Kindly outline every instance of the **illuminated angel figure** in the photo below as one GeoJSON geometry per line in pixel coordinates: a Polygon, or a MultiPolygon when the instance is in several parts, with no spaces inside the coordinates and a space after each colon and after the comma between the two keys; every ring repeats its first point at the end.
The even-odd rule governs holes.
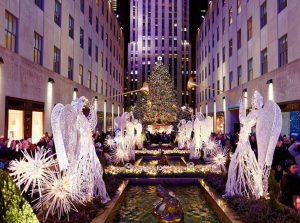
{"type": "Polygon", "coordinates": [[[266,196],[268,188],[268,179],[273,158],[275,147],[282,128],[282,117],[280,107],[273,101],[267,101],[264,105],[262,96],[259,92],[255,91],[252,101],[252,110],[246,117],[246,111],[242,100],[240,103],[240,123],[243,125],[241,129],[239,142],[236,151],[233,156],[230,164],[227,184],[226,185],[226,195],[230,196],[237,195],[258,198],[261,196],[266,196]],[[254,153],[251,149],[249,141],[249,134],[253,125],[256,125],[256,133],[258,149],[258,162],[256,159],[254,153]]]}
{"type": "Polygon", "coordinates": [[[75,190],[80,194],[83,194],[84,200],[90,200],[94,197],[100,197],[105,204],[109,199],[102,176],[103,172],[102,167],[96,153],[92,137],[92,131],[94,130],[97,123],[97,114],[93,106],[93,103],[89,103],[85,97],[75,99],[70,105],[63,106],[62,104],[57,104],[52,111],[51,121],[55,144],[56,145],[57,157],[60,170],[68,170],[74,177],[73,178],[75,186],[75,190]],[[84,107],[85,108],[90,111],[86,117],[83,112],[84,107]]]}
{"type": "Polygon", "coordinates": [[[263,190],[261,176],[261,171],[249,141],[249,135],[251,132],[251,130],[256,124],[258,113],[258,108],[257,97],[253,101],[252,108],[251,112],[247,116],[243,101],[243,100],[240,101],[239,116],[240,122],[242,126],[240,131],[239,140],[236,151],[233,155],[230,163],[228,175],[228,179],[226,185],[225,196],[235,196],[235,195],[247,197],[249,198],[252,197],[257,199],[263,195],[263,190]]]}

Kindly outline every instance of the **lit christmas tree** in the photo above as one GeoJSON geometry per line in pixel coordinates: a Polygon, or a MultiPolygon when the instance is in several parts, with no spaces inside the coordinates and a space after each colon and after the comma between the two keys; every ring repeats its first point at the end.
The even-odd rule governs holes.
{"type": "Polygon", "coordinates": [[[177,119],[178,109],[177,99],[173,81],[168,71],[161,61],[161,58],[159,58],[148,80],[149,88],[149,94],[145,96],[138,101],[135,109],[138,116],[143,118],[144,122],[154,124],[170,124],[176,122],[177,119]]]}

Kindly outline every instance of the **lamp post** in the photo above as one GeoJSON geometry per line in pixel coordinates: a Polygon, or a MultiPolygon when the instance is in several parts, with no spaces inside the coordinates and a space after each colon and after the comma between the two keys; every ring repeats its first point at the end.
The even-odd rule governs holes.
{"type": "MultiPolygon", "coordinates": [[[[106,132],[107,128],[106,122],[107,118],[107,99],[113,99],[115,97],[124,95],[137,92],[142,92],[147,95],[148,93],[149,95],[149,86],[147,82],[144,82],[142,87],[140,89],[132,91],[122,93],[114,95],[107,97],[102,97],[103,100],[104,98],[104,126],[104,132],[106,132]]],[[[114,121],[113,123],[114,117],[114,105],[112,102],[112,128],[113,130],[114,121]]],[[[119,106],[118,108],[118,114],[119,112],[119,106]]],[[[124,111],[124,106],[123,108],[123,113],[124,111]]]]}

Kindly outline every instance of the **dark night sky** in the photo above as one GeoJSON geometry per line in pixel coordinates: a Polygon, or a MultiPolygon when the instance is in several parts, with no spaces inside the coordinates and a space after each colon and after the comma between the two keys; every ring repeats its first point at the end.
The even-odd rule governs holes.
{"type": "MultiPolygon", "coordinates": [[[[207,6],[207,0],[190,0],[190,41],[192,45],[192,55],[194,55],[195,43],[194,45],[197,29],[200,25],[202,21],[201,15],[202,16],[201,10],[206,10],[207,6]]],[[[120,16],[120,20],[121,24],[124,29],[125,33],[125,47],[126,49],[125,54],[125,58],[127,58],[127,44],[129,40],[130,24],[130,0],[118,0],[118,13],[120,16]]],[[[124,65],[127,67],[127,64],[124,65]]],[[[195,58],[194,56],[191,57],[195,58]]],[[[124,62],[127,63],[127,61],[124,62]]]]}

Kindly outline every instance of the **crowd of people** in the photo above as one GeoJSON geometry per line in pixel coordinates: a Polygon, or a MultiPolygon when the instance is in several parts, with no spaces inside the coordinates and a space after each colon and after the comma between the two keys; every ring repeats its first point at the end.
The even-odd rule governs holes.
{"type": "MultiPolygon", "coordinates": [[[[300,196],[300,143],[285,135],[279,137],[274,154],[272,168],[275,173],[275,177],[281,188],[281,202],[286,205],[291,207],[295,207],[294,200],[295,196],[300,196]]],[[[48,151],[48,155],[55,154],[55,147],[53,137],[46,132],[37,143],[32,143],[32,139],[10,140],[0,136],[0,169],[6,169],[10,161],[16,159],[21,159],[23,155],[22,151],[25,150],[33,154],[39,148],[46,148],[48,151]]],[[[109,147],[105,146],[105,142],[108,135],[112,135],[114,134],[95,131],[93,138],[97,155],[103,164],[106,165],[110,163],[109,147]]],[[[238,133],[234,134],[212,133],[212,139],[224,147],[230,148],[233,153],[237,146],[239,139],[238,133]]],[[[165,143],[167,144],[175,142],[176,135],[175,131],[170,134],[162,133],[150,134],[150,132],[146,132],[146,139],[147,143],[165,143]]],[[[249,142],[257,158],[258,153],[257,148],[257,143],[255,134],[251,134],[249,137],[249,142]]]]}
{"type": "MultiPolygon", "coordinates": [[[[298,204],[295,203],[297,196],[300,196],[300,142],[298,142],[292,138],[290,138],[286,135],[281,135],[278,140],[275,149],[273,158],[272,169],[275,173],[275,179],[280,185],[281,190],[280,201],[284,204],[290,207],[299,209],[298,204]]],[[[233,153],[237,146],[239,139],[238,133],[232,134],[212,133],[212,139],[218,142],[223,147],[231,148],[230,149],[233,153]]],[[[257,142],[255,133],[249,136],[249,141],[252,149],[257,159],[258,155],[257,142]]]]}

